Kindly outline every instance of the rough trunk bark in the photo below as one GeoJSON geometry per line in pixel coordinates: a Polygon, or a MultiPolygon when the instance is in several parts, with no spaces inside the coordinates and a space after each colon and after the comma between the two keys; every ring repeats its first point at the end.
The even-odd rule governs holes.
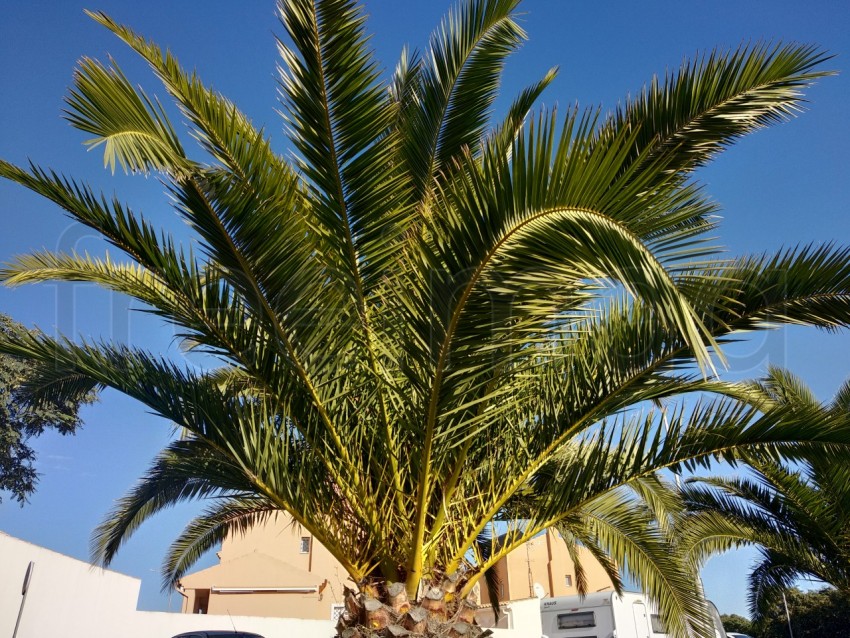
{"type": "Polygon", "coordinates": [[[419,601],[409,601],[404,583],[385,583],[374,581],[362,584],[359,593],[347,588],[344,592],[345,611],[336,626],[337,638],[483,638],[492,634],[491,630],[484,630],[475,623],[474,613],[477,606],[472,599],[458,599],[456,593],[462,584],[456,575],[435,579],[422,589],[423,593],[419,601]]]}

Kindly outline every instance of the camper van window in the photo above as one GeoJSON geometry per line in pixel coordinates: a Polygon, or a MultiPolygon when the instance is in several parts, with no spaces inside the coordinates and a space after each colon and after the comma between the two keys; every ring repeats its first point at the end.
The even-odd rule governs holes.
{"type": "Polygon", "coordinates": [[[594,612],[590,611],[588,612],[579,612],[560,614],[556,617],[558,622],[557,629],[571,629],[592,627],[596,626],[594,612]]]}
{"type": "Polygon", "coordinates": [[[661,617],[657,614],[651,614],[651,627],[653,633],[658,633],[663,634],[667,633],[666,626],[664,622],[661,617]]]}

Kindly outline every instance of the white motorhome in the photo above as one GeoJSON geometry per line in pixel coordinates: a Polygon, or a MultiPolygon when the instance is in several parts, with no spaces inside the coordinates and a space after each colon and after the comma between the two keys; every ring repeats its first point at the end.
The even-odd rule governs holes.
{"type": "MultiPolygon", "coordinates": [[[[667,638],[665,627],[655,605],[641,593],[625,592],[621,595],[609,591],[588,594],[584,597],[574,596],[541,599],[541,619],[544,638],[667,638]]],[[[709,610],[714,620],[716,638],[726,638],[716,608],[709,602],[709,610]]]]}

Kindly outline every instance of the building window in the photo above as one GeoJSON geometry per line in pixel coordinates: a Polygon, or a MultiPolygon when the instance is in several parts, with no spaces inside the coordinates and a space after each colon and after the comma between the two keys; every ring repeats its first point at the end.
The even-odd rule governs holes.
{"type": "Polygon", "coordinates": [[[345,605],[343,604],[331,603],[331,620],[335,625],[345,612],[345,605]]]}
{"type": "Polygon", "coordinates": [[[666,626],[659,614],[651,614],[651,625],[653,633],[666,634],[667,631],[666,626]]]}
{"type": "Polygon", "coordinates": [[[571,588],[573,585],[572,579],[572,575],[566,575],[565,578],[565,584],[567,588],[571,588]]]}
{"type": "Polygon", "coordinates": [[[300,553],[305,554],[309,553],[310,549],[310,537],[301,537],[300,544],[300,553]]]}
{"type": "Polygon", "coordinates": [[[557,615],[557,629],[569,629],[588,628],[596,626],[594,612],[577,612],[561,614],[557,615]]]}

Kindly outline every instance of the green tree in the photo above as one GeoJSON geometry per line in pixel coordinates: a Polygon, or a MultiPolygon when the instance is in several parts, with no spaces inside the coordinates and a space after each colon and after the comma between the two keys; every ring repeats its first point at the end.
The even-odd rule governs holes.
{"type": "MultiPolygon", "coordinates": [[[[782,594],[800,578],[821,580],[850,595],[850,461],[845,454],[818,456],[790,468],[773,458],[753,456],[749,458],[751,472],[736,478],[713,478],[691,479],[683,490],[687,508],[693,514],[687,522],[688,533],[691,537],[691,552],[704,556],[742,544],[756,544],[761,552],[761,559],[752,569],[749,579],[749,599],[751,615],[756,622],[780,601],[782,594]]],[[[822,406],[802,382],[786,371],[774,369],[762,386],[767,401],[793,409],[820,409],[826,417],[845,418],[850,408],[850,382],[844,383],[831,403],[822,406]]]]}
{"type": "Polygon", "coordinates": [[[137,173],[158,173],[178,212],[195,230],[198,249],[181,246],[122,204],[52,171],[0,162],[0,174],[44,196],[109,240],[123,258],[43,252],[23,257],[1,272],[8,285],[51,280],[94,282],[140,300],[178,328],[189,344],[218,358],[222,366],[202,373],[128,346],[19,335],[0,344],[6,353],[40,359],[39,388],[48,397],[105,385],[130,395],[189,433],[168,446],[95,534],[96,557],[106,564],[140,524],[163,508],[187,499],[217,497],[174,543],[163,568],[170,584],[225,536],[283,509],[339,559],[360,592],[347,594],[348,611],[338,630],[345,637],[399,622],[416,631],[476,634],[467,597],[476,581],[502,557],[544,528],[559,524],[615,571],[618,564],[659,600],[673,634],[709,633],[705,608],[690,565],[672,550],[667,501],[655,475],[661,468],[692,466],[757,450],[792,457],[850,444],[848,422],[753,403],[749,385],[720,382],[710,375],[722,341],[737,333],[787,322],[837,328],[850,318],[850,253],[846,248],[807,247],[765,256],[726,259],[709,243],[716,208],[693,178],[694,171],[745,133],[790,117],[826,57],[813,46],[757,46],[710,54],[653,83],[609,116],[594,110],[528,112],[554,76],[554,70],[516,96],[504,117],[490,124],[504,61],[525,39],[514,15],[518,0],[463,1],[435,32],[425,53],[405,52],[392,77],[384,80],[368,46],[363,9],[350,0],[281,0],[278,7],[288,39],[281,43],[283,112],[295,161],[285,160],[239,110],[157,46],[102,14],[92,15],[149,62],[205,152],[193,160],[161,104],[131,84],[113,62],[81,61],[68,102],[68,120],[104,149],[106,165],[137,173]],[[698,406],[669,412],[636,406],[695,392],[709,393],[698,406]],[[520,523],[508,516],[529,493],[534,504],[520,523]],[[505,518],[497,546],[491,525],[505,518]]]}
{"type": "Polygon", "coordinates": [[[744,617],[737,614],[721,614],[720,616],[725,632],[732,632],[743,633],[749,635],[752,633],[752,625],[751,621],[744,617]]]}
{"type": "MultiPolygon", "coordinates": [[[[794,638],[820,638],[827,637],[842,638],[850,635],[850,595],[829,588],[804,593],[793,587],[787,592],[786,597],[794,638]]],[[[755,638],[785,638],[789,637],[788,620],[782,598],[772,603],[769,609],[759,622],[753,624],[753,634],[755,638]]]]}
{"type": "MultiPolygon", "coordinates": [[[[86,392],[81,396],[69,396],[55,397],[45,400],[36,400],[28,383],[30,364],[25,360],[0,354],[0,495],[5,492],[23,505],[35,491],[38,477],[34,464],[36,455],[30,444],[32,438],[39,436],[47,429],[52,429],[64,435],[74,433],[81,424],[78,408],[95,400],[94,393],[86,392]]],[[[5,337],[23,332],[23,327],[4,314],[0,314],[0,332],[5,337]]]]}

